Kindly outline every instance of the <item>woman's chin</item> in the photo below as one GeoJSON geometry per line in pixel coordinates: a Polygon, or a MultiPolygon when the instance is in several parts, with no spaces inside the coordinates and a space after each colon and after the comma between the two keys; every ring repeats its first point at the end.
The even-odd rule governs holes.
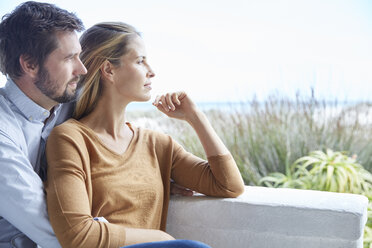
{"type": "Polygon", "coordinates": [[[146,102],[150,100],[151,99],[151,95],[149,94],[147,95],[146,95],[142,97],[135,100],[135,102],[146,102]]]}
{"type": "Polygon", "coordinates": [[[146,99],[143,101],[149,101],[151,98],[151,94],[147,94],[149,95],[146,95],[144,99],[146,99]]]}

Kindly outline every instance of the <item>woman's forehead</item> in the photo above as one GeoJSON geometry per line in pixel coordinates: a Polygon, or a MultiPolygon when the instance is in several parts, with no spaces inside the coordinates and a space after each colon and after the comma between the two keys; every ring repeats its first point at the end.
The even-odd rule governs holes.
{"type": "Polygon", "coordinates": [[[137,36],[130,39],[127,45],[127,53],[125,53],[129,56],[145,56],[146,54],[145,44],[144,43],[142,38],[138,36],[137,36]]]}

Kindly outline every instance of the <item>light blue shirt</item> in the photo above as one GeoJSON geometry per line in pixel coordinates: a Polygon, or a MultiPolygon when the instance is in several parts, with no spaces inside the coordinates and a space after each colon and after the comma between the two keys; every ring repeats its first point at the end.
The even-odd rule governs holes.
{"type": "Polygon", "coordinates": [[[56,105],[52,114],[34,102],[23,93],[12,80],[8,79],[6,85],[0,89],[0,210],[0,248],[20,247],[25,248],[36,247],[35,243],[44,248],[55,248],[60,247],[49,221],[47,213],[44,189],[42,181],[38,174],[41,170],[40,161],[41,154],[44,152],[45,142],[53,127],[65,121],[71,115],[71,104],[56,105]]]}

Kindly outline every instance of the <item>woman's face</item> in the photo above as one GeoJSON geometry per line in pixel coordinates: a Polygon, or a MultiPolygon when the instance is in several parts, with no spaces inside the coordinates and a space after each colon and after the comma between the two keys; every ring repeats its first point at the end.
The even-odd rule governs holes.
{"type": "Polygon", "coordinates": [[[116,88],[115,90],[120,94],[128,101],[148,101],[151,97],[150,90],[151,92],[151,78],[155,76],[148,63],[146,57],[146,52],[144,44],[142,38],[136,35],[136,36],[130,39],[128,45],[127,49],[127,53],[121,57],[121,63],[118,67],[114,68],[114,83],[116,88]]]}

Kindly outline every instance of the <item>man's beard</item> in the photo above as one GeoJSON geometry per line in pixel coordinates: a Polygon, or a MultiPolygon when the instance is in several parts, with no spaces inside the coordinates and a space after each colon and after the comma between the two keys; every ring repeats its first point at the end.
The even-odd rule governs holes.
{"type": "MultiPolygon", "coordinates": [[[[41,67],[39,73],[38,72],[38,77],[35,83],[36,87],[45,95],[51,99],[59,103],[64,103],[72,101],[76,99],[77,95],[77,89],[74,89],[72,93],[68,93],[67,89],[68,85],[66,83],[66,87],[62,95],[57,95],[58,87],[57,83],[52,81],[51,81],[49,72],[44,68],[46,67],[41,67]]],[[[79,80],[79,76],[76,76],[76,77],[69,81],[70,82],[79,80]]]]}

